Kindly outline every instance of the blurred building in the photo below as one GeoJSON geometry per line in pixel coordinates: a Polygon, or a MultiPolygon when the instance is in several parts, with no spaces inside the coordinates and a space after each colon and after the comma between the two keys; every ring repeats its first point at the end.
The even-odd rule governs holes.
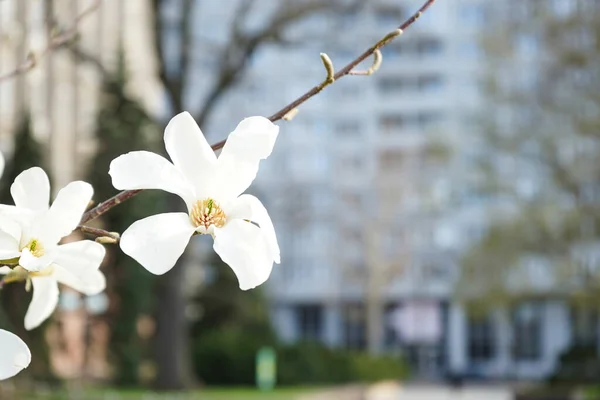
{"type": "MultiPolygon", "coordinates": [[[[346,77],[303,105],[292,122],[280,122],[281,132],[273,155],[263,165],[255,187],[265,201],[277,229],[282,257],[268,284],[274,326],[285,341],[317,340],[332,346],[359,349],[367,349],[369,306],[379,307],[383,313],[373,350],[405,353],[418,375],[433,378],[455,373],[492,378],[538,379],[553,373],[560,355],[578,334],[571,320],[577,317],[563,298],[523,303],[513,309],[502,308],[481,319],[469,316],[465,305],[453,299],[458,266],[462,254],[484,234],[492,214],[499,218],[511,214],[512,205],[501,198],[490,199],[476,189],[484,178],[472,157],[477,148],[480,117],[487,112],[482,89],[484,72],[492,70],[486,62],[480,38],[492,22],[508,21],[512,12],[528,12],[518,4],[480,0],[457,0],[437,2],[405,35],[383,49],[383,66],[373,77],[346,77]]],[[[317,53],[324,50],[339,67],[400,23],[423,2],[376,0],[365,2],[359,12],[339,15],[337,20],[315,17],[298,29],[298,35],[329,24],[336,33],[329,41],[311,45],[261,51],[255,58],[243,84],[211,121],[215,129],[232,128],[236,117],[272,113],[324,77],[317,53]]],[[[507,78],[518,82],[536,67],[531,57],[520,60],[523,76],[507,78]]],[[[598,343],[598,319],[586,321],[588,331],[598,343]]]]}

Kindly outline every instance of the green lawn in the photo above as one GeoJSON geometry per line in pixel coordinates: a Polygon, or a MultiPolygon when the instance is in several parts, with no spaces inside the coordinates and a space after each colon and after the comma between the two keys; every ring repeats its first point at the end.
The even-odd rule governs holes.
{"type": "Polygon", "coordinates": [[[95,400],[211,400],[296,400],[301,396],[317,392],[318,388],[287,388],[277,389],[272,392],[263,393],[253,388],[208,388],[185,393],[180,392],[174,393],[158,393],[149,391],[133,390],[87,390],[82,393],[75,391],[68,392],[64,391],[44,394],[20,393],[16,398],[25,398],[35,400],[55,400],[72,399],[95,400]]]}

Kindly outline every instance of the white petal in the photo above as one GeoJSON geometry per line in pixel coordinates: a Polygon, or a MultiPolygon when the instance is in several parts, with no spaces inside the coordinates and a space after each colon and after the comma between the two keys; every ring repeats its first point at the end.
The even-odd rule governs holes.
{"type": "Polygon", "coordinates": [[[250,210],[249,214],[236,217],[250,220],[258,224],[261,228],[261,232],[265,237],[270,249],[271,255],[274,261],[279,264],[280,262],[280,251],[277,240],[273,224],[269,215],[266,209],[259,199],[252,195],[244,194],[239,197],[234,204],[235,208],[241,207],[241,211],[250,210]]]}
{"type": "Polygon", "coordinates": [[[20,208],[25,208],[40,211],[47,210],[49,205],[50,190],[50,186],[48,177],[44,170],[38,167],[33,167],[22,172],[16,177],[11,187],[10,191],[16,206],[20,208]]]}
{"type": "Polygon", "coordinates": [[[55,252],[48,252],[41,257],[37,257],[32,254],[28,248],[24,248],[21,253],[19,260],[19,265],[29,271],[34,272],[40,271],[45,268],[49,266],[54,260],[55,252]]]}
{"type": "Polygon", "coordinates": [[[0,330],[0,380],[8,379],[14,376],[22,370],[28,367],[31,361],[31,354],[29,349],[25,343],[17,336],[5,330],[0,330]]]}
{"type": "Polygon", "coordinates": [[[0,229],[0,260],[7,260],[21,256],[20,255],[19,247],[19,243],[14,237],[14,236],[0,229]]]}
{"type": "Polygon", "coordinates": [[[32,277],[31,280],[32,284],[33,296],[25,317],[25,329],[31,330],[37,327],[47,319],[54,311],[58,303],[59,293],[57,281],[51,277],[32,277]]]}
{"type": "Polygon", "coordinates": [[[106,286],[106,279],[103,273],[98,269],[93,269],[82,275],[77,275],[57,264],[54,268],[53,276],[58,282],[68,286],[84,294],[89,296],[98,294],[105,290],[106,286]]]}
{"type": "Polygon", "coordinates": [[[39,239],[45,247],[58,243],[60,239],[70,234],[78,225],[93,195],[93,188],[89,183],[81,181],[76,181],[70,183],[62,189],[59,192],[51,207],[38,221],[34,221],[34,225],[30,234],[34,238],[39,239]]]}
{"type": "Polygon", "coordinates": [[[208,196],[215,182],[214,169],[217,160],[214,152],[206,140],[202,132],[193,118],[188,112],[182,112],[171,119],[165,130],[164,140],[166,149],[175,166],[179,169],[194,186],[196,198],[200,199],[208,196]]]}
{"type": "Polygon", "coordinates": [[[218,182],[222,184],[219,194],[220,199],[231,199],[237,197],[247,189],[255,178],[258,171],[260,160],[267,158],[271,153],[276,139],[278,135],[279,127],[270,122],[266,117],[249,117],[240,122],[234,131],[230,134],[218,160],[217,167],[218,182]]]}
{"type": "Polygon", "coordinates": [[[162,156],[151,152],[143,151],[135,151],[120,156],[113,160],[110,165],[109,173],[112,179],[112,183],[114,187],[120,190],[153,189],[160,189],[178,195],[189,205],[195,201],[192,187],[185,177],[175,166],[162,156]]]}
{"type": "MultiPolygon", "coordinates": [[[[35,217],[47,211],[48,210],[40,211],[36,211],[28,209],[20,208],[15,206],[0,204],[0,226],[4,227],[7,218],[13,221],[13,227],[15,222],[20,226],[18,229],[18,235],[12,235],[16,237],[21,235],[22,228],[31,224],[35,217]]],[[[3,229],[12,234],[16,229],[3,229]]]]}
{"type": "Polygon", "coordinates": [[[251,289],[265,282],[268,278],[271,272],[273,264],[273,260],[269,246],[264,235],[262,235],[259,228],[251,223],[239,219],[228,222],[223,228],[215,228],[215,234],[214,249],[224,262],[230,266],[238,278],[240,289],[245,290],[251,289]]]}
{"type": "Polygon", "coordinates": [[[106,252],[104,246],[99,243],[89,240],[82,240],[64,244],[57,247],[56,252],[55,263],[60,265],[64,268],[77,275],[85,274],[90,270],[98,269],[103,261],[106,252]]]}
{"type": "MultiPolygon", "coordinates": [[[[29,223],[30,219],[33,215],[33,214],[29,212],[23,213],[27,216],[21,219],[20,221],[3,213],[0,207],[0,229],[13,238],[17,243],[20,241],[22,232],[21,223],[29,223]]],[[[18,212],[14,214],[18,217],[18,212]]],[[[11,207],[10,205],[5,207],[11,207]]],[[[17,210],[15,206],[15,211],[17,210]]]]}
{"type": "Polygon", "coordinates": [[[121,235],[120,246],[123,251],[138,262],[151,273],[158,275],[164,274],[172,268],[183,253],[195,229],[192,225],[187,214],[183,213],[166,213],[152,216],[135,222],[121,235]]]}

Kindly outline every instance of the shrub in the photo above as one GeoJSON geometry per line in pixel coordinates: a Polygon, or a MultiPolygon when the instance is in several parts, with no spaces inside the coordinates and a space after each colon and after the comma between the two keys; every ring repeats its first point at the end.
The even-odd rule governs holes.
{"type": "MultiPolygon", "coordinates": [[[[281,385],[315,385],[338,384],[353,382],[369,382],[387,379],[400,379],[407,376],[407,368],[401,359],[389,356],[373,356],[360,352],[353,352],[337,349],[331,349],[317,343],[304,342],[290,345],[274,345],[277,357],[277,383],[281,385]]],[[[245,331],[237,329],[222,329],[204,333],[193,345],[193,355],[195,370],[199,377],[208,385],[253,385],[255,381],[255,359],[257,351],[263,346],[274,344],[269,337],[252,335],[245,331]]]]}

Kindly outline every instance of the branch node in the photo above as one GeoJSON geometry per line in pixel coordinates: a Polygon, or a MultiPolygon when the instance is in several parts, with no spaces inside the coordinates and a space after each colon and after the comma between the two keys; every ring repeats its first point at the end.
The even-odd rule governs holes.
{"type": "Polygon", "coordinates": [[[327,75],[326,79],[322,82],[320,86],[319,91],[321,90],[335,81],[335,70],[332,62],[328,55],[325,53],[320,53],[320,56],[324,66],[327,73],[327,75]]]}
{"type": "Polygon", "coordinates": [[[297,115],[299,111],[298,108],[294,108],[292,109],[281,118],[286,121],[290,121],[297,115]]]}
{"type": "Polygon", "coordinates": [[[378,49],[376,49],[373,54],[373,62],[370,68],[366,70],[352,70],[347,74],[352,75],[358,75],[367,76],[371,75],[377,71],[380,67],[382,63],[383,57],[381,51],[378,49]]]}
{"type": "Polygon", "coordinates": [[[102,244],[115,244],[119,242],[118,236],[116,237],[102,236],[96,238],[95,241],[102,244]]]}

